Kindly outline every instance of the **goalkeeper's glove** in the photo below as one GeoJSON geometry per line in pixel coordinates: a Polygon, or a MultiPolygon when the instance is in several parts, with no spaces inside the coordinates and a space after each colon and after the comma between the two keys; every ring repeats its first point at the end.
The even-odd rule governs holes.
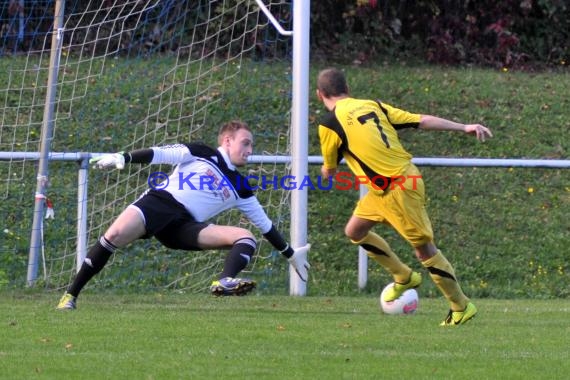
{"type": "Polygon", "coordinates": [[[123,169],[125,165],[125,159],[123,153],[119,152],[121,153],[106,154],[96,157],[90,159],[90,164],[94,164],[93,168],[102,169],[109,169],[114,168],[119,169],[123,169]]]}
{"type": "Polygon", "coordinates": [[[294,249],[294,253],[288,260],[295,270],[302,281],[306,282],[308,278],[308,270],[310,269],[310,265],[306,258],[311,245],[308,244],[304,246],[296,249],[294,249]]]}

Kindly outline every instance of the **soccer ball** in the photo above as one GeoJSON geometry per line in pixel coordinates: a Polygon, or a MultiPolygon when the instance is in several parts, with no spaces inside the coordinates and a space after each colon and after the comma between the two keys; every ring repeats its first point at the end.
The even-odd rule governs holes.
{"type": "Polygon", "coordinates": [[[418,307],[419,303],[419,299],[417,291],[414,289],[409,289],[404,292],[399,298],[389,302],[385,302],[383,299],[384,294],[395,285],[393,282],[385,287],[382,291],[380,297],[380,305],[383,312],[387,314],[394,315],[406,315],[415,313],[418,307]]]}

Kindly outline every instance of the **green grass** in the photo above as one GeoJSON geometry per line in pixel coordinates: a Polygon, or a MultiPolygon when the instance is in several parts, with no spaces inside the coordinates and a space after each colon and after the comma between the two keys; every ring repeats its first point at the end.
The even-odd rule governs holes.
{"type": "Polygon", "coordinates": [[[421,298],[419,311],[414,316],[388,316],[380,314],[376,297],[319,297],[253,296],[226,298],[179,294],[120,295],[83,293],[77,311],[57,312],[54,307],[59,295],[52,293],[3,292],[0,296],[0,379],[194,379],[217,378],[252,379],[453,379],[466,378],[489,379],[566,379],[570,369],[570,349],[568,345],[570,301],[512,300],[477,299],[479,314],[474,320],[458,328],[442,328],[437,325],[446,313],[445,301],[421,298]]]}
{"type": "MultiPolygon", "coordinates": [[[[570,297],[568,249],[570,196],[570,170],[561,169],[420,167],[426,184],[428,206],[437,244],[452,263],[467,295],[478,298],[519,298],[550,299],[570,297]]],[[[353,95],[360,97],[373,97],[414,112],[429,113],[459,121],[483,123],[492,129],[494,137],[483,144],[462,134],[446,132],[404,131],[401,135],[404,146],[416,157],[454,157],[568,159],[570,148],[570,99],[567,95],[570,82],[569,71],[528,73],[470,68],[447,68],[428,66],[387,65],[378,63],[371,67],[345,67],[353,95]]],[[[149,60],[114,60],[106,74],[89,83],[89,95],[72,105],[73,114],[59,121],[53,149],[64,151],[119,151],[128,147],[138,135],[136,122],[149,106],[161,104],[150,98],[163,83],[160,74],[148,78],[150,72],[163,73],[172,65],[172,58],[157,57],[149,60]]],[[[290,66],[281,62],[264,63],[243,61],[243,75],[226,82],[222,99],[207,109],[206,128],[199,129],[191,138],[213,142],[219,123],[233,118],[243,118],[256,130],[256,154],[273,149],[288,133],[290,66]]],[[[313,245],[309,256],[313,271],[308,288],[309,296],[353,296],[362,292],[357,286],[357,249],[342,233],[358,197],[357,191],[309,191],[307,240],[313,245]]],[[[10,189],[1,206],[0,234],[6,229],[11,233],[0,235],[0,289],[25,287],[36,173],[33,162],[24,162],[20,171],[17,163],[12,163],[13,173],[0,172],[0,179],[26,172],[22,179],[0,184],[0,195],[10,189]]],[[[105,287],[136,292],[139,288],[154,289],[169,283],[165,269],[175,271],[186,254],[160,251],[137,242],[119,255],[126,267],[104,284],[92,283],[99,290],[105,287]],[[149,276],[149,265],[157,270],[149,276]]],[[[49,174],[54,180],[48,189],[56,207],[56,217],[46,229],[47,255],[59,255],[75,234],[77,167],[68,163],[52,163],[49,174]]],[[[264,295],[286,294],[286,262],[278,257],[269,269],[264,260],[259,261],[253,273],[257,279],[268,283],[264,295]]],[[[317,121],[324,111],[314,95],[316,74],[323,66],[311,66],[309,108],[309,154],[318,156],[317,121]]],[[[94,205],[111,201],[103,195],[106,189],[129,174],[90,171],[90,193],[94,205]]],[[[408,244],[386,226],[379,226],[374,230],[384,237],[405,262],[416,269],[422,269],[408,244]]],[[[372,262],[365,294],[373,294],[390,280],[384,271],[372,262]]],[[[106,227],[125,205],[118,202],[101,213],[95,213],[90,223],[100,223],[106,227]]],[[[140,195],[134,185],[143,175],[129,179],[128,200],[140,195]]],[[[0,60],[0,73],[18,65],[18,58],[0,60]]],[[[172,121],[169,127],[186,131],[190,119],[180,122],[172,121]]],[[[425,296],[441,297],[429,281],[424,290],[425,296]]],[[[26,119],[9,106],[6,117],[26,119]]],[[[192,115],[192,103],[177,111],[185,115],[192,115]]],[[[309,168],[312,179],[320,173],[317,165],[309,168]]],[[[9,103],[18,101],[18,91],[10,93],[9,103]]],[[[0,76],[0,88],[6,87],[8,78],[0,76]]],[[[289,215],[281,215],[286,233],[289,215]]],[[[26,134],[27,128],[18,128],[13,133],[26,134]]],[[[172,141],[187,138],[171,133],[172,141]]],[[[29,114],[39,118],[43,113],[36,111],[29,114]]],[[[268,247],[261,255],[269,258],[268,247]]],[[[143,147],[143,142],[136,141],[136,148],[143,147]]],[[[71,280],[64,277],[60,287],[71,280]]],[[[90,236],[91,244],[98,234],[90,236]]]]}

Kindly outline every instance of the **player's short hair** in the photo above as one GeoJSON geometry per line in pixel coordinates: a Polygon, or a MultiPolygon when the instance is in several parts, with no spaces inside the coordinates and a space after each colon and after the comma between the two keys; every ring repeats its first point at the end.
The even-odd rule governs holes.
{"type": "Polygon", "coordinates": [[[348,94],[348,87],[346,79],[344,74],[341,70],[334,68],[328,68],[321,71],[318,76],[317,83],[317,87],[324,97],[334,97],[348,94]]]}
{"type": "Polygon", "coordinates": [[[225,136],[234,137],[236,132],[241,129],[245,129],[247,131],[251,133],[252,132],[247,123],[238,120],[234,120],[226,123],[222,125],[219,131],[218,136],[218,143],[220,146],[223,145],[223,141],[225,136]]]}

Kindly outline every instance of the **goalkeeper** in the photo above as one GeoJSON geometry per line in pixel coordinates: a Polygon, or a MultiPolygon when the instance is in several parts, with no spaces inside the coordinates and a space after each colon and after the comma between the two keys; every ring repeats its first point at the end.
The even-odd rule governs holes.
{"type": "Polygon", "coordinates": [[[103,155],[90,160],[99,169],[122,169],[126,163],[135,164],[169,164],[176,165],[172,174],[161,183],[148,190],[122,212],[100,239],[91,247],[79,271],[57,306],[59,310],[75,309],[77,298],[82,289],[106,264],[115,251],[138,239],[154,237],[168,248],[192,251],[211,249],[229,248],[222,272],[210,287],[211,293],[218,296],[233,295],[244,295],[256,287],[255,280],[236,277],[249,263],[256,249],[257,243],[253,234],[248,230],[234,226],[215,225],[206,221],[229,208],[237,208],[258,228],[275,249],[279,250],[294,268],[302,281],[307,281],[309,265],[306,258],[310,245],[293,250],[270,220],[249,186],[244,186],[243,178],[236,169],[245,166],[253,148],[253,135],[247,124],[239,121],[232,121],[223,125],[218,133],[218,149],[197,143],[179,144],[137,150],[130,152],[103,155]]]}
{"type": "Polygon", "coordinates": [[[384,295],[384,301],[388,302],[400,297],[405,290],[420,286],[422,279],[421,274],[402,263],[385,240],[370,230],[378,223],[390,225],[414,247],[417,258],[428,271],[431,278],[450,303],[450,311],[441,325],[446,326],[463,324],[472,318],[478,310],[462,291],[452,266],[435,244],[431,223],[425,208],[425,191],[420,172],[412,162],[412,156],[402,147],[397,134],[398,130],[411,127],[429,130],[442,130],[457,131],[475,135],[481,142],[492,135],[489,129],[479,124],[463,124],[433,116],[410,113],[376,100],[351,98],[344,73],[337,69],[326,69],[319,73],[317,81],[317,96],[329,112],[321,120],[318,130],[324,163],[321,174],[328,179],[335,175],[339,161],[344,158],[356,178],[367,178],[369,191],[358,203],[345,228],[345,233],[352,241],[365,249],[368,255],[389,271],[394,279],[394,287],[384,295]]]}

